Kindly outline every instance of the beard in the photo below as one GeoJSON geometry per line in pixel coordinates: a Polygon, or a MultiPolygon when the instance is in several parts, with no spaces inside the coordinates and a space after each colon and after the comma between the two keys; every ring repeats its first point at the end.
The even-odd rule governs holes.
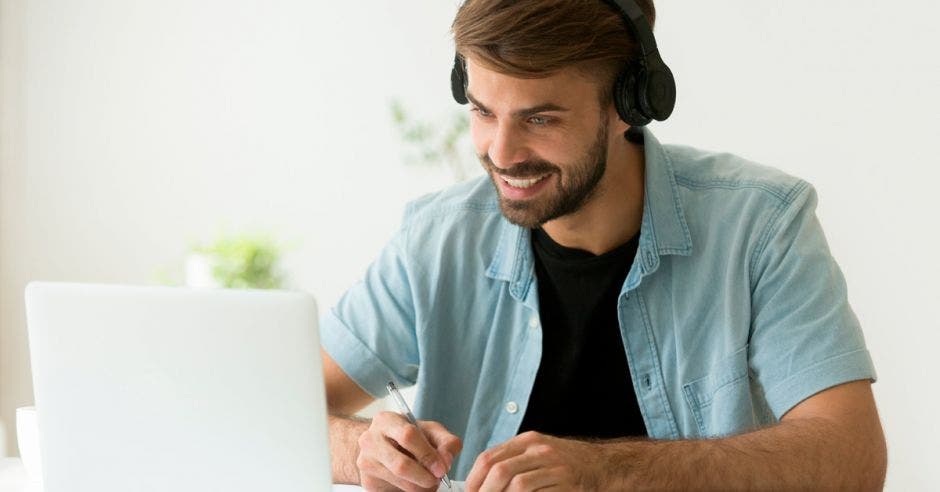
{"type": "Polygon", "coordinates": [[[602,117],[600,128],[593,144],[583,158],[574,163],[563,166],[541,159],[533,159],[518,163],[505,170],[497,168],[487,154],[479,157],[484,168],[490,176],[497,193],[502,214],[511,223],[531,229],[550,221],[577,212],[597,193],[599,183],[605,174],[607,162],[607,119],[602,117]],[[557,176],[553,189],[547,188],[531,199],[521,200],[508,199],[502,194],[498,180],[502,176],[518,179],[533,178],[547,174],[557,176]]]}

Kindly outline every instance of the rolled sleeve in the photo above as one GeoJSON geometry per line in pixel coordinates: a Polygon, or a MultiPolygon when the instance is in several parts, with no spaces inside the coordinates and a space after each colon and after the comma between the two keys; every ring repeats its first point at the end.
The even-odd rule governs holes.
{"type": "Polygon", "coordinates": [[[809,397],[826,389],[846,382],[866,379],[875,380],[875,370],[869,352],[864,348],[832,357],[817,363],[793,375],[766,391],[766,398],[771,409],[778,418],[802,401],[809,397]]]}
{"type": "Polygon", "coordinates": [[[321,342],[324,349],[347,375],[373,397],[385,396],[385,383],[392,381],[403,387],[415,384],[419,362],[418,350],[415,329],[415,313],[409,271],[400,246],[403,237],[400,232],[383,250],[378,257],[369,267],[364,278],[347,291],[334,308],[321,317],[321,342]]]}
{"type": "Polygon", "coordinates": [[[845,280],[830,252],[815,211],[817,200],[812,186],[802,182],[791,191],[792,200],[782,204],[776,217],[769,223],[752,269],[752,320],[749,361],[754,376],[763,388],[768,405],[778,419],[798,403],[823,390],[846,382],[865,379],[875,381],[876,374],[857,319],[848,302],[845,280]]]}

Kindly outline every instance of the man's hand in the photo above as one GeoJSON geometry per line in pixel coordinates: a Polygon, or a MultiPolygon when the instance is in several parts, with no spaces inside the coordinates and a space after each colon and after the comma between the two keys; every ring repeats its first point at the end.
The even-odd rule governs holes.
{"type": "Polygon", "coordinates": [[[605,469],[605,458],[601,445],[587,442],[554,437],[534,432],[526,432],[480,454],[466,480],[467,491],[526,491],[547,488],[562,490],[597,490],[601,488],[602,475],[605,469]]]}
{"type": "Polygon", "coordinates": [[[358,439],[359,451],[356,461],[360,476],[360,484],[367,490],[402,490],[413,492],[435,490],[441,478],[450,468],[456,455],[462,448],[462,441],[439,423],[431,421],[419,421],[420,430],[399,414],[391,412],[381,412],[374,417],[370,426],[358,439]]]}

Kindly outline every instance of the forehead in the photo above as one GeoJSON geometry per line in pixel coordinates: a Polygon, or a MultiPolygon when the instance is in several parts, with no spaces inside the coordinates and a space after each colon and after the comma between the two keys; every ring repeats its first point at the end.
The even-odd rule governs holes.
{"type": "Polygon", "coordinates": [[[479,102],[489,108],[511,109],[520,107],[551,103],[573,109],[586,108],[596,108],[598,104],[598,89],[596,81],[579,70],[573,67],[566,68],[542,78],[520,78],[498,72],[481,65],[470,58],[467,62],[468,92],[479,102]]]}

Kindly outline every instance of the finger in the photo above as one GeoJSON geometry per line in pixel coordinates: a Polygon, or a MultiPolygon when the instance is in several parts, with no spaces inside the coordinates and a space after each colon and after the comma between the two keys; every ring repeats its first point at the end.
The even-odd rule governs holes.
{"type": "Polygon", "coordinates": [[[368,433],[367,438],[360,441],[360,451],[357,465],[362,473],[380,477],[387,481],[390,476],[406,480],[413,485],[419,485],[423,487],[433,487],[437,482],[436,478],[410,455],[405,452],[393,441],[383,433],[388,428],[378,427],[376,431],[368,433]]]}
{"type": "Polygon", "coordinates": [[[508,492],[516,492],[542,490],[548,488],[558,487],[560,482],[559,475],[559,470],[556,468],[547,470],[545,469],[537,468],[532,470],[526,471],[515,475],[510,481],[508,485],[505,489],[508,492]]]}
{"type": "Polygon", "coordinates": [[[429,442],[438,452],[444,460],[448,471],[452,465],[454,457],[462,450],[462,440],[458,437],[446,429],[442,424],[432,421],[419,421],[421,428],[424,432],[429,442]]]}
{"type": "Polygon", "coordinates": [[[368,459],[362,459],[357,462],[360,470],[360,483],[363,489],[369,491],[397,491],[401,490],[409,492],[421,492],[435,490],[431,487],[423,487],[406,479],[396,476],[381,463],[377,461],[368,459]]]}
{"type": "Polygon", "coordinates": [[[517,439],[513,438],[493,448],[488,449],[478,456],[466,480],[466,486],[467,490],[477,490],[481,487],[491,468],[495,464],[524,452],[525,447],[520,445],[517,439]]]}
{"type": "MultiPolygon", "coordinates": [[[[403,488],[376,477],[370,476],[363,476],[360,484],[363,490],[370,492],[392,492],[400,490],[407,490],[413,492],[407,488],[403,488]]],[[[414,488],[414,483],[410,485],[414,488]]]]}
{"type": "Polygon", "coordinates": [[[381,422],[386,436],[390,439],[407,454],[414,458],[428,472],[438,479],[444,475],[446,471],[445,463],[438,451],[430,444],[422,431],[402,416],[389,412],[382,412],[381,422]]]}
{"type": "Polygon", "coordinates": [[[401,448],[393,441],[387,440],[382,452],[377,456],[383,466],[394,478],[406,480],[416,485],[423,487],[435,487],[439,478],[425,466],[418,461],[409,453],[401,448]]]}
{"type": "MultiPolygon", "coordinates": [[[[389,489],[382,488],[381,490],[416,492],[436,492],[438,489],[439,480],[434,486],[427,487],[419,485],[402,478],[392,475],[388,470],[384,470],[384,472],[381,476],[384,482],[389,483],[389,489]]],[[[370,490],[367,487],[366,490],[370,490]]]]}
{"type": "Polygon", "coordinates": [[[508,458],[492,465],[489,470],[479,490],[482,492],[498,492],[506,489],[517,476],[524,473],[538,470],[541,463],[538,457],[534,455],[526,453],[522,453],[508,458]]]}

